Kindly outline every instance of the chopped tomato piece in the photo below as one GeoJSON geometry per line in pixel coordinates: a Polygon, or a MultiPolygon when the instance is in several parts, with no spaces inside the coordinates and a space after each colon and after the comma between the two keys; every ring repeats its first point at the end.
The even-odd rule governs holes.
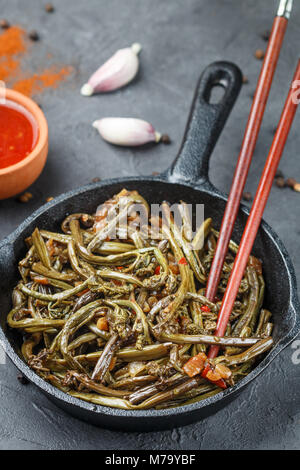
{"type": "Polygon", "coordinates": [[[215,366],[215,370],[219,375],[220,373],[221,378],[225,379],[229,379],[231,377],[232,373],[230,369],[223,364],[218,364],[215,366]]]}
{"type": "Polygon", "coordinates": [[[215,382],[219,381],[222,377],[221,376],[216,370],[211,369],[210,371],[209,369],[206,375],[207,379],[211,381],[211,382],[215,382]]]}
{"type": "Polygon", "coordinates": [[[200,353],[188,360],[183,367],[183,369],[185,372],[189,377],[193,377],[198,374],[201,373],[205,366],[205,363],[207,359],[207,355],[202,352],[200,352],[200,353]]]}
{"type": "Polygon", "coordinates": [[[215,382],[214,383],[219,387],[223,389],[226,389],[227,388],[226,381],[225,383],[224,379],[221,378],[221,379],[215,382]]]}
{"type": "Polygon", "coordinates": [[[205,305],[203,305],[202,307],[201,305],[201,310],[204,312],[210,312],[211,311],[209,306],[205,305]]]}
{"type": "MultiPolygon", "coordinates": [[[[219,387],[223,389],[226,389],[227,387],[226,383],[223,378],[220,379],[215,381],[209,380],[213,383],[219,387]]],[[[202,373],[202,377],[209,379],[207,376],[207,375],[209,371],[212,371],[212,366],[209,364],[208,363],[205,367],[205,368],[202,373]]]]}
{"type": "Polygon", "coordinates": [[[120,286],[122,285],[122,282],[120,280],[114,279],[112,280],[115,285],[120,286]]]}
{"type": "Polygon", "coordinates": [[[109,327],[108,322],[106,317],[102,317],[98,319],[97,323],[97,327],[99,330],[108,331],[109,329],[109,327]]]}
{"type": "Polygon", "coordinates": [[[160,265],[156,267],[154,273],[155,271],[155,275],[161,274],[160,273],[160,269],[161,269],[160,265]]]}
{"type": "Polygon", "coordinates": [[[89,292],[89,289],[88,288],[78,293],[77,294],[78,297],[80,297],[84,295],[85,293],[89,292]]]}
{"type": "Polygon", "coordinates": [[[177,262],[182,265],[187,265],[188,264],[186,259],[187,258],[183,257],[177,262]]]}
{"type": "Polygon", "coordinates": [[[48,279],[45,277],[34,277],[34,281],[40,284],[44,285],[48,285],[49,283],[48,279]]]}

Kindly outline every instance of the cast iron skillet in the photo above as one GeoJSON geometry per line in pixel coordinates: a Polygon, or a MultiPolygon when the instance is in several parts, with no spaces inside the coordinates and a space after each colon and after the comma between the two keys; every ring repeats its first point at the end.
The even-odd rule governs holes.
{"type": "MultiPolygon", "coordinates": [[[[233,387],[201,402],[186,406],[163,410],[128,411],[93,405],[65,394],[43,380],[24,363],[20,356],[20,339],[17,333],[8,329],[6,325],[6,316],[11,307],[11,292],[19,277],[16,265],[25,252],[24,239],[31,234],[36,226],[43,229],[58,230],[61,222],[69,212],[93,212],[98,205],[125,187],[130,190],[137,189],[149,202],[158,203],[164,200],[174,203],[180,200],[193,204],[200,203],[205,204],[205,216],[213,217],[215,228],[220,225],[225,205],[226,199],[208,180],[208,164],[210,155],[240,90],[241,82],[241,72],[235,65],[225,62],[217,62],[207,67],[199,81],[188,125],[178,157],[170,169],[158,177],[134,177],[127,179],[113,179],[78,189],[61,196],[44,206],[27,219],[16,231],[0,244],[0,291],[1,319],[0,339],[9,357],[21,372],[59,406],[75,416],[95,424],[123,430],[156,430],[187,424],[212,414],[232,399],[267,367],[277,354],[291,342],[300,331],[299,308],[294,270],[288,254],[278,237],[266,223],[262,223],[255,243],[254,254],[263,260],[264,274],[266,281],[266,306],[273,312],[275,325],[274,334],[275,343],[273,348],[250,374],[233,387]],[[219,104],[211,104],[210,99],[212,88],[219,84],[226,90],[219,104]]],[[[248,212],[245,208],[241,206],[233,238],[239,242],[248,212]]]]}

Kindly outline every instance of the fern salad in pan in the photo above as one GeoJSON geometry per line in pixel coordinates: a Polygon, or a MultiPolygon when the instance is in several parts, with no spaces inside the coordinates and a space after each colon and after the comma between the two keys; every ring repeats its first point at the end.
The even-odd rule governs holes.
{"type": "Polygon", "coordinates": [[[251,255],[230,318],[225,337],[214,336],[219,309],[238,247],[231,241],[214,303],[205,298],[206,281],[214,254],[218,235],[211,219],[206,219],[194,234],[186,205],[182,202],[179,206],[183,226],[178,225],[168,204],[161,203],[162,213],[157,216],[151,215],[148,204],[139,193],[125,189],[100,206],[94,214],[78,213],[69,215],[62,221],[60,233],[36,229],[25,241],[28,248],[25,258],[19,262],[20,280],[12,294],[12,308],[7,318],[8,327],[18,330],[22,336],[22,355],[30,367],[45,380],[66,393],[89,402],[115,408],[135,410],[152,408],[157,409],[176,407],[202,400],[232,386],[251,371],[261,356],[273,346],[271,313],[263,307],[265,285],[260,261],[251,255]],[[210,345],[218,345],[220,349],[217,358],[209,359],[206,354],[210,345]],[[136,211],[137,204],[144,211],[143,223],[140,211],[136,211]]]}

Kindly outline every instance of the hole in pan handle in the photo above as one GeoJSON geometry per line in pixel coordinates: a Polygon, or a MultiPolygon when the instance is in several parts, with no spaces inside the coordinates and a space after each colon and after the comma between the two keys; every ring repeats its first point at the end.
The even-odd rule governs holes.
{"type": "Polygon", "coordinates": [[[221,61],[213,63],[206,68],[202,74],[198,82],[190,114],[180,150],[175,161],[167,173],[168,179],[172,181],[185,182],[203,182],[208,181],[209,158],[211,154],[239,93],[242,83],[242,75],[240,70],[237,66],[229,62],[221,61]],[[215,93],[221,86],[223,90],[222,95],[215,93]]]}

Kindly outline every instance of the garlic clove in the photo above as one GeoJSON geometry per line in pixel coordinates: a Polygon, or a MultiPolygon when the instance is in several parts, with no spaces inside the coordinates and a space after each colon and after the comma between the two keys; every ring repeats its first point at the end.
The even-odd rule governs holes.
{"type": "Polygon", "coordinates": [[[81,89],[81,94],[84,96],[90,96],[95,93],[112,91],[122,87],[132,81],[139,69],[139,62],[138,55],[141,49],[141,45],[138,43],[134,43],[131,47],[120,49],[93,74],[85,85],[81,89]]]}
{"type": "Polygon", "coordinates": [[[94,122],[93,125],[99,132],[103,139],[112,144],[123,146],[137,146],[152,142],[158,143],[161,139],[162,135],[156,131],[151,124],[143,120],[132,118],[114,118],[110,117],[101,119],[94,122]]]}
{"type": "Polygon", "coordinates": [[[81,94],[84,96],[89,96],[93,95],[94,91],[93,87],[88,83],[86,83],[81,89],[81,94]]]}

